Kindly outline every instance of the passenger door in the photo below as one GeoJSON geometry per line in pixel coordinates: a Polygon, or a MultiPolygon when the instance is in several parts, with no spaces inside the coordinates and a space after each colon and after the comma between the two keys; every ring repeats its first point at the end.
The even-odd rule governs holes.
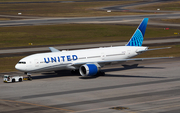
{"type": "Polygon", "coordinates": [[[38,59],[36,59],[34,60],[35,66],[35,67],[39,67],[39,63],[38,59]]]}

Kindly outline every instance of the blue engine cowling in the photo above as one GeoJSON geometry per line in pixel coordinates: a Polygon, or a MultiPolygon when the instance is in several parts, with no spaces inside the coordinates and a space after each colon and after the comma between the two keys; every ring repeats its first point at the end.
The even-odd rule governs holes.
{"type": "Polygon", "coordinates": [[[100,70],[100,66],[99,66],[96,64],[84,64],[86,65],[82,65],[79,69],[80,74],[83,76],[92,76],[96,75],[99,70],[100,70]]]}

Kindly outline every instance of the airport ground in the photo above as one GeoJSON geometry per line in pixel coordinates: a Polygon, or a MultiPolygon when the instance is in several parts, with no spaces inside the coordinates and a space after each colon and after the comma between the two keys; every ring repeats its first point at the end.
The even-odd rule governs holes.
{"type": "MultiPolygon", "coordinates": [[[[180,98],[179,94],[180,89],[179,85],[180,81],[179,71],[180,63],[180,58],[175,58],[171,59],[166,59],[146,61],[140,62],[139,67],[126,69],[119,65],[108,66],[102,69],[106,74],[105,76],[101,76],[92,78],[83,78],[77,75],[72,75],[67,72],[63,72],[59,75],[52,73],[38,73],[33,75],[33,81],[24,81],[20,83],[3,83],[2,78],[0,81],[0,87],[1,91],[0,96],[0,109],[1,113],[5,113],[16,112],[20,113],[29,112],[33,113],[42,112],[62,113],[66,112],[85,113],[141,113],[179,113],[180,98]]],[[[23,73],[16,72],[12,73],[10,72],[5,74],[18,75],[23,73]]],[[[1,73],[2,75],[6,73],[1,73]]]]}
{"type": "MultiPolygon", "coordinates": [[[[152,53],[146,54],[147,56],[165,54],[177,56],[176,58],[142,61],[144,62],[130,62],[133,64],[139,64],[139,67],[127,68],[123,68],[120,64],[109,66],[102,68],[106,75],[97,77],[87,78],[83,78],[78,75],[71,75],[71,73],[67,71],[62,71],[59,75],[52,72],[46,73],[37,73],[32,75],[33,79],[32,81],[25,81],[18,83],[3,83],[2,79],[0,79],[0,113],[4,113],[17,112],[21,113],[28,112],[35,113],[43,112],[62,113],[66,112],[89,113],[145,113],[179,113],[180,99],[180,79],[179,75],[180,71],[179,69],[180,65],[179,49],[179,38],[178,34],[174,34],[178,37],[168,37],[158,38],[160,42],[157,43],[162,46],[172,46],[176,48],[165,50],[162,52],[152,53]],[[161,43],[161,39],[168,42],[161,43]]],[[[145,17],[150,18],[150,22],[148,24],[156,27],[160,26],[164,28],[171,27],[169,31],[175,28],[178,31],[172,31],[172,34],[178,33],[179,19],[178,5],[179,1],[173,0],[175,2],[169,5],[175,6],[172,4],[176,3],[176,8],[174,7],[170,12],[166,11],[156,11],[159,5],[155,5],[143,8],[143,10],[139,9],[127,10],[126,7],[135,7],[132,5],[121,4],[119,7],[115,6],[111,7],[113,13],[106,13],[107,8],[100,10],[89,10],[85,11],[80,14],[75,13],[73,14],[69,13],[65,14],[66,18],[63,18],[57,12],[49,16],[54,18],[40,17],[43,15],[37,17],[38,13],[48,14],[45,11],[40,13],[34,10],[31,13],[30,9],[24,11],[23,15],[17,15],[24,8],[20,7],[22,3],[18,5],[16,3],[8,5],[5,3],[0,6],[10,6],[7,13],[11,14],[16,13],[15,15],[0,15],[1,19],[0,23],[1,29],[10,28],[9,26],[29,26],[71,23],[88,23],[109,24],[138,25],[140,21],[145,17]],[[88,12],[92,14],[90,16],[95,14],[106,15],[105,17],[87,17],[67,18],[68,17],[76,16],[84,14],[88,12]],[[13,10],[13,7],[17,7],[21,10],[13,10]],[[122,12],[113,12],[114,9],[122,12]],[[29,10],[31,14],[26,14],[29,10]],[[32,15],[35,11],[36,15],[32,15]],[[121,16],[127,14],[129,16],[121,16]],[[150,10],[146,11],[149,7],[150,10]],[[60,17],[54,17],[55,15],[60,17]],[[137,14],[139,15],[132,15],[137,14]]],[[[46,46],[42,48],[39,46],[31,47],[35,49],[28,53],[26,52],[18,52],[18,49],[26,51],[28,46],[24,48],[1,48],[1,59],[5,56],[11,65],[14,60],[11,56],[18,56],[22,57],[23,54],[38,53],[36,52],[48,51],[46,46]],[[11,53],[15,51],[15,53],[11,53]]],[[[26,76],[22,72],[14,71],[7,71],[0,74],[1,77],[5,74],[14,75],[21,75],[26,76]]],[[[164,1],[158,0],[153,0],[147,3],[154,4],[164,2],[169,2],[168,0],[164,1]]],[[[72,45],[67,49],[78,48],[85,48],[82,46],[89,44],[79,45],[72,45]]],[[[36,6],[41,3],[34,4],[28,3],[29,4],[23,3],[27,8],[31,5],[36,6]]],[[[110,43],[100,43],[100,45],[109,46],[110,43]]],[[[156,44],[151,42],[148,46],[154,47],[156,44]]],[[[136,4],[143,5],[145,1],[141,1],[136,4]]],[[[80,3],[83,4],[87,6],[91,4],[88,3],[80,3]]],[[[7,14],[4,7],[2,13],[7,14]]],[[[62,46],[54,45],[60,49],[62,46]]],[[[163,9],[166,5],[160,7],[160,9],[163,9]]],[[[155,42],[158,40],[156,39],[151,40],[155,42]]],[[[72,7],[73,3],[68,5],[72,7]]],[[[9,0],[10,4],[13,1],[9,0]]],[[[104,4],[107,5],[108,1],[104,4]]],[[[98,2],[92,4],[90,5],[96,4],[98,2]]],[[[55,2],[54,6],[57,6],[55,2]]],[[[99,7],[101,5],[95,5],[99,7]]],[[[69,46],[63,46],[66,48],[69,46]]],[[[49,14],[53,11],[52,9],[49,14]]],[[[115,0],[113,4],[117,1],[115,0]]]]}

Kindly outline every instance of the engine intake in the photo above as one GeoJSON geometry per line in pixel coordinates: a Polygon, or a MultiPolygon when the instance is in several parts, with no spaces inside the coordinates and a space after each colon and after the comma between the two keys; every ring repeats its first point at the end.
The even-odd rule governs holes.
{"type": "Polygon", "coordinates": [[[92,76],[96,75],[99,70],[100,70],[100,66],[96,64],[84,64],[86,65],[82,65],[79,70],[80,74],[83,76],[92,76]]]}

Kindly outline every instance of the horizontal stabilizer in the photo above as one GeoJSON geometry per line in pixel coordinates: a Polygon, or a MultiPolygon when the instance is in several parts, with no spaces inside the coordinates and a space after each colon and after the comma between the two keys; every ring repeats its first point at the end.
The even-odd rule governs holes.
{"type": "Polygon", "coordinates": [[[160,48],[150,49],[137,51],[135,52],[140,53],[148,51],[157,50],[164,49],[168,49],[172,47],[163,47],[165,48],[160,48]]]}
{"type": "Polygon", "coordinates": [[[61,52],[59,50],[53,47],[49,47],[49,48],[51,51],[52,52],[61,52]]]}

